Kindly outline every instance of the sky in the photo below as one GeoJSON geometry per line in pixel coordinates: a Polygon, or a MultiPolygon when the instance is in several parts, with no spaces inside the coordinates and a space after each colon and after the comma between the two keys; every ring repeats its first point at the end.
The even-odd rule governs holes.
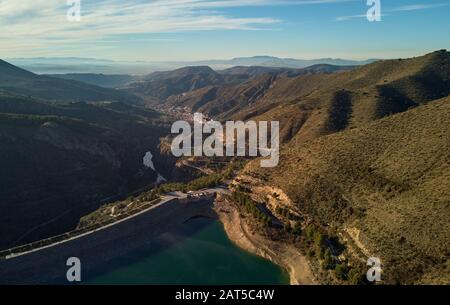
{"type": "Polygon", "coordinates": [[[0,58],[37,57],[85,57],[129,61],[178,61],[224,59],[246,56],[265,55],[294,58],[308,59],[329,57],[350,59],[393,58],[417,56],[436,50],[450,48],[450,0],[380,0],[382,17],[380,22],[369,22],[366,16],[369,7],[366,0],[81,0],[81,21],[68,21],[67,14],[70,0],[0,0],[0,58]]]}

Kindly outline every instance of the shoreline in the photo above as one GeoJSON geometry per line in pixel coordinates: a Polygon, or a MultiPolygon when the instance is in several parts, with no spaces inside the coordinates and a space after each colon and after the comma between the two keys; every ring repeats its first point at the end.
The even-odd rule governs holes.
{"type": "Polygon", "coordinates": [[[290,285],[312,285],[317,283],[307,259],[299,250],[290,245],[283,244],[283,243],[270,240],[252,231],[246,223],[241,218],[237,209],[233,203],[226,202],[222,199],[216,199],[215,211],[216,211],[228,237],[232,242],[241,248],[249,252],[267,259],[286,270],[289,276],[290,281],[290,285]]]}

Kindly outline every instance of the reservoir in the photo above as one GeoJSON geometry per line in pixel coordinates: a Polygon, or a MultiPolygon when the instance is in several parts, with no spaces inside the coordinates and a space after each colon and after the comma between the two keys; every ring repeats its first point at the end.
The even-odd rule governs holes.
{"type": "Polygon", "coordinates": [[[284,270],[271,262],[242,250],[231,242],[226,234],[222,224],[213,210],[211,200],[194,201],[189,203],[171,198],[129,219],[76,238],[30,253],[6,260],[0,260],[0,284],[57,284],[70,285],[79,283],[68,282],[66,275],[68,269],[67,262],[68,258],[78,258],[81,265],[81,284],[113,285],[118,284],[176,284],[180,285],[191,284],[289,284],[289,276],[284,270]]]}
{"type": "Polygon", "coordinates": [[[130,253],[126,254],[104,266],[100,266],[83,281],[84,284],[97,284],[101,285],[116,284],[213,284],[289,284],[288,274],[281,268],[266,260],[240,249],[229,240],[220,221],[206,218],[194,218],[144,244],[130,253]]]}

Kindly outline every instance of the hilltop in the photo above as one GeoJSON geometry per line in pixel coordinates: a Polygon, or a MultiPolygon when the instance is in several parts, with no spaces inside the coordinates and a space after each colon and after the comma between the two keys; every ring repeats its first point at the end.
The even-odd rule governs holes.
{"type": "Polygon", "coordinates": [[[178,69],[173,71],[159,72],[155,72],[145,77],[144,80],[129,84],[127,87],[127,91],[143,97],[148,104],[158,104],[162,101],[170,96],[187,92],[210,85],[222,83],[224,80],[222,76],[210,68],[205,66],[199,66],[197,67],[187,67],[178,69]]]}
{"type": "Polygon", "coordinates": [[[392,114],[402,112],[433,100],[447,96],[450,91],[450,53],[444,49],[421,57],[408,59],[386,60],[376,62],[347,71],[334,68],[333,73],[324,73],[320,67],[313,70],[298,70],[299,75],[293,76],[264,74],[247,82],[232,86],[211,86],[169,98],[167,104],[172,106],[187,107],[195,111],[203,112],[223,120],[280,120],[282,132],[281,138],[285,142],[292,141],[303,142],[324,135],[347,129],[355,128],[392,114]]]}
{"type": "MultiPolygon", "coordinates": [[[[234,117],[236,113],[242,112],[242,110],[259,101],[269,91],[280,82],[299,76],[337,73],[354,69],[355,67],[349,66],[315,65],[307,68],[301,69],[274,68],[266,67],[244,67],[240,66],[220,71],[221,74],[230,77],[234,77],[229,81],[214,85],[205,86],[199,89],[168,97],[162,104],[174,107],[184,108],[205,113],[221,119],[226,119],[234,117]]],[[[267,105],[263,105],[258,111],[264,111],[267,105]]],[[[246,119],[251,116],[247,115],[238,119],[246,119]]]]}
{"type": "MultiPolygon", "coordinates": [[[[248,86],[247,83],[266,76],[281,77],[292,77],[300,75],[306,75],[322,73],[331,73],[351,70],[355,66],[336,66],[321,64],[302,69],[255,66],[236,66],[222,70],[214,70],[208,66],[190,66],[170,71],[156,72],[150,74],[128,85],[125,91],[141,96],[149,105],[170,106],[184,107],[190,104],[184,105],[183,98],[185,96],[190,99],[207,100],[204,102],[210,102],[211,97],[204,97],[202,93],[212,88],[224,91],[234,90],[240,91],[239,86],[248,86]],[[180,103],[173,103],[173,99],[180,99],[180,103]]],[[[222,100],[215,102],[222,104],[222,100]]]]}

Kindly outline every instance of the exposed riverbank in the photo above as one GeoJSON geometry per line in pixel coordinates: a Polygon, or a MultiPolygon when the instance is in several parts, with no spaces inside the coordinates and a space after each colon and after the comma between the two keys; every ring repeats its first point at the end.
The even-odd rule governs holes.
{"type": "Polygon", "coordinates": [[[293,285],[303,285],[316,284],[316,281],[306,258],[299,250],[290,245],[279,242],[273,241],[253,231],[243,218],[241,217],[235,204],[230,202],[219,196],[216,202],[215,209],[219,217],[230,240],[240,247],[250,252],[270,260],[276,264],[286,269],[290,277],[290,283],[293,285]]]}

